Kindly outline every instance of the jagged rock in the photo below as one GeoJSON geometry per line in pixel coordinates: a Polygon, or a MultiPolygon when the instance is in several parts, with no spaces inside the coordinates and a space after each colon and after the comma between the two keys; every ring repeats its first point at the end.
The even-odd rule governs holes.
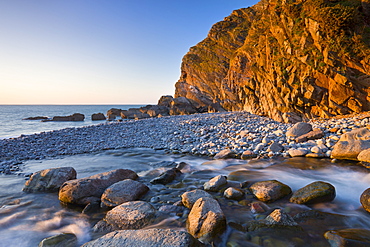
{"type": "Polygon", "coordinates": [[[96,114],[92,114],[91,119],[92,117],[92,121],[106,120],[106,118],[104,114],[102,113],[94,113],[96,114]]]}
{"type": "Polygon", "coordinates": [[[286,213],[281,209],[275,209],[274,211],[265,218],[266,223],[270,225],[291,226],[298,226],[298,225],[291,216],[286,213]]]}
{"type": "Polygon", "coordinates": [[[169,95],[165,95],[167,96],[161,96],[161,97],[158,102],[158,106],[163,106],[169,108],[170,108],[171,104],[172,100],[173,102],[173,97],[169,95]]]}
{"type": "Polygon", "coordinates": [[[83,114],[77,113],[72,114],[74,115],[64,116],[55,116],[51,119],[42,120],[45,121],[84,121],[85,116],[83,114]]]}
{"type": "Polygon", "coordinates": [[[320,181],[316,181],[316,182],[311,183],[293,193],[292,197],[290,198],[290,202],[300,204],[310,204],[324,202],[329,202],[333,200],[334,200],[335,196],[336,196],[335,187],[328,183],[320,181]]]}
{"type": "Polygon", "coordinates": [[[250,189],[253,194],[255,195],[258,200],[265,202],[272,202],[282,198],[288,195],[292,192],[290,187],[276,180],[269,180],[267,181],[263,181],[257,182],[251,185],[250,189]]]}
{"type": "Polygon", "coordinates": [[[38,246],[41,247],[73,247],[77,246],[78,241],[76,236],[74,234],[70,233],[64,233],[43,239],[38,246]]]}
{"type": "Polygon", "coordinates": [[[204,197],[211,198],[213,197],[210,194],[203,190],[196,189],[196,190],[189,191],[182,194],[182,197],[181,195],[183,205],[188,208],[191,209],[196,201],[200,198],[206,198],[204,197]]]}
{"type": "Polygon", "coordinates": [[[366,229],[342,229],[340,230],[333,230],[329,231],[324,234],[325,238],[330,242],[331,247],[357,247],[370,246],[370,230],[366,229]]]}
{"type": "Polygon", "coordinates": [[[99,201],[102,195],[106,188],[119,181],[126,179],[135,179],[139,176],[133,171],[126,169],[118,169],[111,171],[94,175],[89,177],[78,179],[70,180],[66,182],[60,187],[59,194],[59,200],[64,203],[84,205],[95,201],[99,201]]]}
{"type": "Polygon", "coordinates": [[[193,114],[198,112],[197,109],[190,100],[184,97],[175,97],[170,104],[170,115],[186,115],[193,114]]]}
{"type": "Polygon", "coordinates": [[[362,193],[360,197],[360,201],[362,206],[366,211],[370,213],[370,188],[367,189],[362,193]]]}
{"type": "Polygon", "coordinates": [[[164,116],[168,116],[169,114],[169,107],[160,105],[148,105],[144,107],[139,108],[141,109],[139,110],[147,114],[151,117],[164,116]]]}
{"type": "Polygon", "coordinates": [[[227,180],[226,176],[219,175],[204,183],[203,187],[205,191],[218,191],[223,186],[227,184],[227,180]]]}
{"type": "Polygon", "coordinates": [[[119,205],[125,202],[132,201],[134,201],[140,198],[145,194],[148,192],[149,188],[144,184],[140,182],[132,180],[133,179],[125,179],[125,180],[115,183],[108,187],[104,192],[101,198],[102,203],[109,207],[114,207],[119,205]]]}
{"type": "Polygon", "coordinates": [[[308,123],[302,122],[298,122],[286,132],[286,136],[293,137],[298,137],[308,133],[311,131],[312,131],[312,125],[308,123]]]}
{"type": "Polygon", "coordinates": [[[180,170],[176,168],[172,168],[164,172],[157,177],[151,180],[150,183],[155,184],[167,184],[171,182],[178,176],[182,174],[180,170]]]}
{"type": "Polygon", "coordinates": [[[185,97],[194,101],[201,106],[208,106],[217,101],[225,110],[245,110],[258,115],[265,115],[279,121],[292,122],[303,121],[307,118],[330,116],[370,110],[369,98],[370,66],[370,40],[365,38],[369,35],[368,25],[369,7],[368,0],[354,4],[349,4],[345,1],[322,1],[318,4],[314,1],[300,1],[289,2],[281,0],[260,1],[252,7],[236,10],[222,21],[214,24],[206,38],[188,51],[182,60],[181,75],[176,84],[175,97],[185,97]],[[355,42],[344,42],[354,37],[359,37],[355,42]],[[346,55],[345,51],[351,51],[351,56],[346,55]]]}
{"type": "Polygon", "coordinates": [[[186,227],[189,233],[196,238],[200,238],[203,242],[209,242],[213,238],[217,236],[221,235],[226,228],[226,219],[222,211],[220,206],[216,200],[208,197],[204,197],[197,200],[193,206],[190,212],[187,220],[186,227]]]}
{"type": "Polygon", "coordinates": [[[233,150],[227,149],[223,149],[225,150],[222,150],[214,156],[214,159],[222,159],[235,158],[235,152],[231,151],[233,150]]]}
{"type": "Polygon", "coordinates": [[[333,147],[331,155],[331,158],[338,159],[342,159],[357,160],[358,155],[362,151],[370,148],[370,133],[369,129],[365,128],[358,128],[360,129],[355,129],[349,132],[342,134],[339,140],[333,147]]]}
{"type": "Polygon", "coordinates": [[[133,201],[131,202],[127,202],[120,205],[107,212],[107,213],[103,220],[100,221],[95,225],[93,230],[96,232],[103,232],[115,230],[136,229],[140,229],[148,225],[153,222],[156,212],[155,208],[150,204],[146,202],[142,201],[133,201]]]}
{"type": "Polygon", "coordinates": [[[120,114],[121,118],[124,119],[139,119],[148,118],[151,116],[145,112],[143,112],[139,109],[141,108],[131,108],[127,110],[122,110],[120,114]]]}
{"type": "Polygon", "coordinates": [[[95,240],[88,242],[81,247],[109,246],[134,247],[200,247],[204,245],[197,240],[188,233],[184,231],[180,231],[171,229],[147,229],[143,230],[127,230],[115,231],[105,235],[95,240]]]}
{"type": "Polygon", "coordinates": [[[241,199],[244,195],[246,193],[240,189],[232,187],[227,188],[224,192],[224,197],[228,199],[237,200],[241,199]]]}
{"type": "Polygon", "coordinates": [[[30,178],[25,184],[23,191],[28,192],[57,192],[59,189],[66,181],[71,180],[76,178],[76,170],[72,167],[61,167],[59,168],[54,168],[42,170],[34,173],[30,178]]]}

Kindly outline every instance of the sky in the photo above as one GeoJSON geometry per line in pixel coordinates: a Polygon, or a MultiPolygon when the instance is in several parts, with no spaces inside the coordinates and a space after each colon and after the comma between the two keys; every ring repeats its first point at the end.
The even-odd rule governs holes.
{"type": "Polygon", "coordinates": [[[181,59],[190,48],[205,38],[212,25],[227,16],[235,9],[244,8],[257,4],[257,0],[118,0],[0,0],[0,104],[156,104],[161,95],[173,95],[175,91],[174,85],[180,76],[181,59]]]}

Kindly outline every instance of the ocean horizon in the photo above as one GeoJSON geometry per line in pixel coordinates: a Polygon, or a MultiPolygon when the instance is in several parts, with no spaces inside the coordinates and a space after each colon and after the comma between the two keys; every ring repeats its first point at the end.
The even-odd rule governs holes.
{"type": "Polygon", "coordinates": [[[104,123],[106,120],[98,121],[92,121],[91,118],[92,114],[97,113],[102,113],[106,116],[107,111],[112,108],[118,108],[124,110],[131,108],[137,108],[145,105],[128,104],[116,105],[101,104],[97,105],[91,105],[83,104],[81,105],[67,104],[0,104],[0,139],[13,138],[23,135],[28,135],[47,131],[51,131],[65,128],[76,127],[80,127],[104,123]],[[42,122],[39,120],[22,120],[31,117],[43,116],[52,118],[54,116],[65,116],[74,114],[75,113],[80,113],[85,115],[85,120],[77,122],[42,122]]]}

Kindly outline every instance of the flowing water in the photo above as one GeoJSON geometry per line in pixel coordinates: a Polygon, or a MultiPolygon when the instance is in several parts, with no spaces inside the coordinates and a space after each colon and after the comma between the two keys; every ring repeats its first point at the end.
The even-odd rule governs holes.
{"type": "MultiPolygon", "coordinates": [[[[290,186],[294,191],[314,181],[325,181],[335,185],[337,196],[333,202],[313,205],[315,209],[336,214],[347,215],[345,228],[360,227],[370,229],[370,216],[361,209],[359,199],[362,192],[370,186],[370,176],[367,170],[352,163],[344,163],[335,164],[327,160],[308,159],[302,158],[251,161],[235,160],[213,160],[207,157],[198,157],[181,155],[167,154],[160,150],[142,149],[111,150],[90,154],[77,155],[48,160],[26,162],[23,167],[25,174],[48,168],[66,166],[71,166],[75,168],[80,178],[115,169],[122,168],[131,169],[141,175],[147,171],[157,168],[153,164],[162,161],[186,162],[191,166],[177,182],[187,184],[185,188],[175,185],[170,188],[174,189],[185,190],[195,187],[201,187],[204,182],[219,174],[229,175],[229,179],[237,181],[254,181],[276,179],[290,186]]],[[[79,245],[89,240],[93,237],[90,231],[95,221],[81,213],[81,208],[67,208],[59,203],[57,194],[42,193],[36,194],[28,194],[21,191],[25,180],[24,176],[7,175],[0,177],[1,190],[0,195],[0,246],[36,246],[43,238],[65,232],[70,232],[78,235],[79,245]]],[[[219,200],[229,222],[234,222],[241,225],[254,217],[250,212],[248,206],[234,201],[226,200],[219,196],[214,194],[219,200]]],[[[230,229],[225,233],[223,245],[227,242],[235,242],[242,246],[245,239],[250,240],[252,236],[246,237],[246,233],[238,232],[230,229]]],[[[272,207],[281,207],[288,211],[306,209],[308,207],[277,202],[270,205],[272,207]]],[[[161,227],[170,227],[175,219],[169,218],[161,223],[161,227]]],[[[304,229],[309,232],[314,228],[321,227],[311,225],[304,229]]],[[[335,227],[334,223],[327,227],[335,227]]],[[[325,244],[316,246],[330,246],[325,244]]]]}

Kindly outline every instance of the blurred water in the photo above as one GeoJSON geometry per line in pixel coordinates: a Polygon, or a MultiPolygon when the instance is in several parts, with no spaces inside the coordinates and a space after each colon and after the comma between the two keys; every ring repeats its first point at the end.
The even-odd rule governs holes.
{"type": "MultiPolygon", "coordinates": [[[[248,161],[231,159],[227,160],[213,160],[208,157],[200,157],[170,154],[166,154],[162,151],[142,148],[132,148],[134,149],[110,150],[89,154],[85,154],[63,157],[56,159],[36,161],[27,161],[23,166],[24,173],[29,173],[48,168],[66,166],[71,166],[75,168],[79,178],[119,168],[131,169],[138,173],[154,169],[154,163],[162,161],[185,162],[191,165],[184,178],[198,185],[219,174],[227,175],[238,172],[242,180],[251,182],[265,180],[276,179],[290,186],[294,191],[314,181],[321,180],[332,184],[336,187],[337,196],[333,202],[314,205],[318,210],[351,216],[347,226],[370,228],[370,215],[361,210],[359,199],[361,193],[370,186],[370,175],[366,169],[350,164],[334,164],[325,159],[321,160],[303,158],[283,160],[270,160],[248,161]]],[[[81,214],[81,208],[66,208],[59,203],[57,194],[44,193],[34,194],[27,194],[22,192],[22,188],[25,181],[24,176],[8,175],[0,177],[0,186],[7,189],[0,190],[0,246],[16,247],[21,246],[26,247],[36,246],[44,238],[66,232],[74,233],[78,238],[80,244],[90,240],[91,236],[90,230],[93,224],[85,215],[81,214]]],[[[229,220],[251,217],[247,207],[241,211],[234,212],[227,204],[222,206],[229,220]]],[[[176,219],[168,218],[158,224],[169,225],[176,219]]]]}
{"type": "Polygon", "coordinates": [[[17,137],[23,134],[30,134],[54,130],[71,127],[78,127],[103,123],[106,121],[91,121],[91,115],[95,113],[102,113],[106,115],[107,111],[112,108],[118,108],[123,110],[133,108],[141,107],[143,105],[0,105],[0,139],[3,138],[17,137]],[[29,117],[44,116],[48,117],[59,116],[65,116],[74,114],[75,113],[80,113],[85,115],[85,121],[79,122],[42,122],[38,120],[21,120],[29,117]]]}

